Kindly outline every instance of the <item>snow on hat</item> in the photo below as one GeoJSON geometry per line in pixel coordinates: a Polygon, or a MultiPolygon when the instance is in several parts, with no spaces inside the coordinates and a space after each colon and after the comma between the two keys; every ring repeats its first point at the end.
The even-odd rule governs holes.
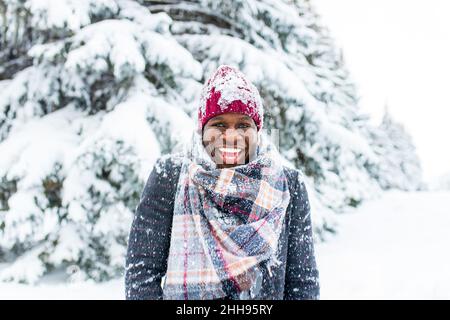
{"type": "Polygon", "coordinates": [[[253,119],[257,127],[258,131],[261,129],[263,121],[263,108],[261,98],[257,89],[245,76],[242,72],[228,65],[220,65],[207,81],[202,90],[200,101],[200,106],[198,112],[198,124],[199,130],[202,130],[205,124],[212,118],[218,115],[231,112],[241,113],[247,115],[253,119]]]}

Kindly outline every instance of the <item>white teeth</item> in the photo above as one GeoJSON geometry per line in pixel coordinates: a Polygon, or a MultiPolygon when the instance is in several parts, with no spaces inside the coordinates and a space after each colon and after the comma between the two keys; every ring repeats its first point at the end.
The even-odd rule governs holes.
{"type": "Polygon", "coordinates": [[[242,149],[228,148],[219,148],[220,151],[224,153],[238,153],[242,151],[242,149]]]}

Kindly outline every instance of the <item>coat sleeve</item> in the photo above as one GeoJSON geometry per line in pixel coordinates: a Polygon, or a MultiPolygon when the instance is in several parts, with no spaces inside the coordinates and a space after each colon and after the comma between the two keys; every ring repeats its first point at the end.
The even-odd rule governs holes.
{"type": "Polygon", "coordinates": [[[320,294],[319,279],[319,274],[316,263],[313,240],[310,205],[308,194],[306,188],[305,183],[297,178],[293,196],[288,241],[288,255],[287,259],[284,298],[286,300],[308,300],[319,299],[320,294]]]}
{"type": "Polygon", "coordinates": [[[167,261],[170,242],[174,201],[174,177],[170,178],[169,173],[174,173],[169,162],[158,159],[147,181],[137,206],[129,235],[126,260],[125,279],[126,300],[162,300],[162,294],[161,281],[167,270],[167,261]]]}

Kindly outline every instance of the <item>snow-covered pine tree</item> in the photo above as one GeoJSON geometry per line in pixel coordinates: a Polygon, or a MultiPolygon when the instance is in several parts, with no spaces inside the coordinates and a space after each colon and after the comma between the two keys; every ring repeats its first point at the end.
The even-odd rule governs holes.
{"type": "Polygon", "coordinates": [[[373,147],[380,160],[379,169],[379,183],[383,189],[398,189],[408,191],[412,191],[421,190],[426,188],[422,178],[422,171],[420,161],[414,144],[411,136],[405,129],[403,125],[395,121],[386,106],[383,118],[378,131],[373,132],[373,147]]]}
{"type": "Polygon", "coordinates": [[[190,136],[203,82],[219,64],[234,65],[242,70],[257,86],[264,100],[266,129],[279,130],[281,152],[290,163],[304,172],[308,182],[317,236],[334,227],[331,209],[337,211],[375,195],[380,188],[379,157],[370,145],[372,133],[377,131],[358,110],[356,89],[346,69],[342,56],[308,1],[242,0],[151,1],[113,0],[0,0],[0,197],[0,260],[13,263],[0,273],[0,279],[33,282],[49,271],[56,269],[66,270],[72,279],[85,278],[104,280],[122,273],[129,226],[143,186],[157,157],[177,150],[190,136]]]}
{"type": "Polygon", "coordinates": [[[153,14],[134,1],[93,0],[31,1],[1,1],[3,24],[1,55],[2,59],[0,109],[0,171],[1,187],[0,246],[3,259],[14,263],[0,274],[3,280],[34,282],[46,272],[53,269],[62,268],[73,272],[72,278],[90,278],[101,280],[122,274],[127,238],[132,216],[153,163],[162,151],[171,152],[194,125],[181,106],[185,103],[178,92],[184,89],[191,96],[195,96],[202,73],[201,66],[186,49],[177,43],[168,30],[171,20],[165,13],[153,14]]]}

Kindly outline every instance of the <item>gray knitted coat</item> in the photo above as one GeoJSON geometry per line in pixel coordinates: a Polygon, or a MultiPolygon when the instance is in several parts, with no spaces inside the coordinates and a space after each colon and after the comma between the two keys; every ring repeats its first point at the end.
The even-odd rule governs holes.
{"type": "MultiPolygon", "coordinates": [[[[175,157],[167,156],[158,159],[141,195],[139,205],[137,206],[129,237],[126,261],[125,283],[126,299],[162,299],[162,289],[161,282],[166,273],[170,242],[175,193],[181,167],[181,163],[175,157]]],[[[284,167],[288,179],[291,198],[287,211],[284,227],[280,235],[278,259],[282,261],[280,265],[269,270],[263,267],[263,277],[261,290],[255,300],[286,300],[319,299],[319,276],[316,264],[313,243],[309,200],[305,184],[298,177],[299,171],[284,167]]],[[[231,295],[224,299],[239,299],[238,295],[231,295]]]]}

